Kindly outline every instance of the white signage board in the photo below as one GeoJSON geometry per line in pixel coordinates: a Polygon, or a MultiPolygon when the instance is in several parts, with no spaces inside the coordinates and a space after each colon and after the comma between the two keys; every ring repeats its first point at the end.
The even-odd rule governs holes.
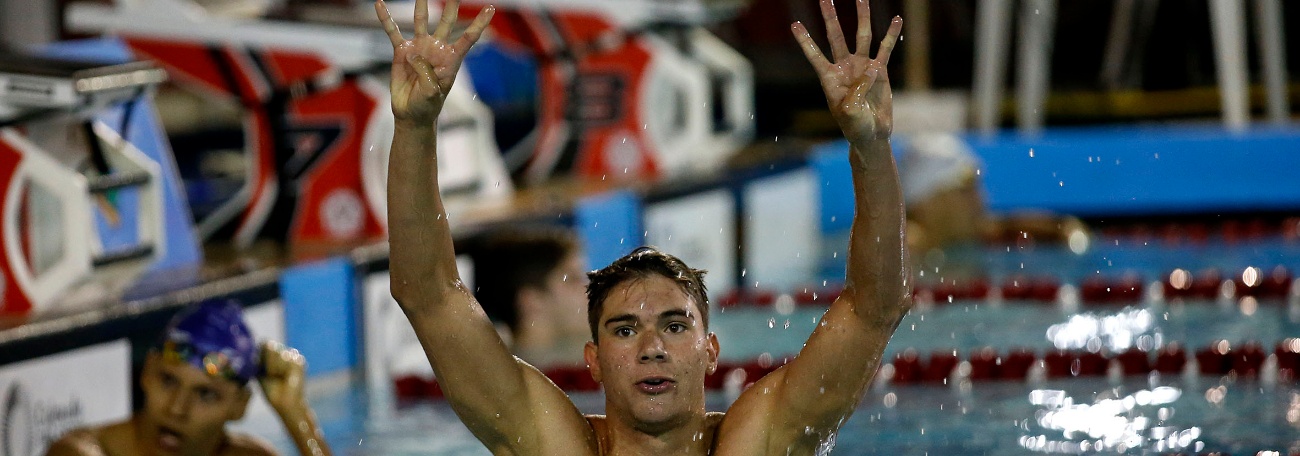
{"type": "Polygon", "coordinates": [[[131,413],[131,362],[130,345],[126,338],[111,342],[82,348],[0,367],[0,456],[32,456],[45,454],[48,445],[70,430],[82,427],[106,424],[127,419],[131,413]]]}
{"type": "Polygon", "coordinates": [[[742,286],[787,293],[816,279],[819,251],[817,175],[811,168],[801,168],[796,170],[752,181],[744,188],[745,226],[744,246],[746,254],[742,281],[742,286]]]}
{"type": "Polygon", "coordinates": [[[705,281],[711,301],[734,289],[738,246],[736,238],[735,215],[736,209],[735,198],[729,189],[723,188],[647,205],[644,214],[647,245],[653,245],[679,258],[692,268],[708,270],[705,281]]]}

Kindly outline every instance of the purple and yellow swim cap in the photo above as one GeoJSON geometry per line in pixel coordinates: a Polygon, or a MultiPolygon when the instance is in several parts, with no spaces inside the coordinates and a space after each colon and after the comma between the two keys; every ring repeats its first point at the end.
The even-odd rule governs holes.
{"type": "Polygon", "coordinates": [[[244,384],[256,376],[259,370],[258,347],[243,319],[241,307],[233,301],[208,300],[193,306],[176,315],[168,326],[162,341],[161,350],[164,360],[184,362],[200,369],[211,375],[244,384]]]}

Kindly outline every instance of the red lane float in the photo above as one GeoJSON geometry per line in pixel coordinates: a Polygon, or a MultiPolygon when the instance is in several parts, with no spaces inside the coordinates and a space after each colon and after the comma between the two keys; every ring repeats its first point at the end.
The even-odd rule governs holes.
{"type": "MultiPolygon", "coordinates": [[[[1169,343],[1154,351],[1154,363],[1151,352],[1132,348],[1113,354],[1080,350],[1049,349],[1041,357],[1030,348],[1016,347],[1002,353],[990,346],[973,349],[964,361],[966,369],[956,350],[935,350],[927,358],[911,347],[895,354],[891,360],[888,377],[879,380],[896,385],[944,383],[955,376],[975,381],[1023,381],[1031,377],[1031,372],[1038,366],[1046,379],[1107,376],[1113,364],[1127,377],[1157,372],[1166,375],[1184,374],[1189,359],[1187,351],[1179,343],[1169,343]]],[[[1259,342],[1249,341],[1234,347],[1228,340],[1217,340],[1195,351],[1194,357],[1201,375],[1235,375],[1243,377],[1260,377],[1268,354],[1259,342]]],[[[712,391],[736,388],[743,390],[789,361],[765,355],[747,362],[721,363],[716,371],[705,378],[705,388],[712,391]]],[[[543,373],[562,390],[570,392],[593,392],[602,389],[584,365],[547,368],[543,373]]],[[[1273,353],[1276,359],[1278,381],[1294,382],[1300,367],[1300,338],[1288,338],[1276,343],[1273,353]]],[[[416,376],[392,378],[394,393],[400,399],[441,398],[445,395],[435,380],[416,376]]]]}

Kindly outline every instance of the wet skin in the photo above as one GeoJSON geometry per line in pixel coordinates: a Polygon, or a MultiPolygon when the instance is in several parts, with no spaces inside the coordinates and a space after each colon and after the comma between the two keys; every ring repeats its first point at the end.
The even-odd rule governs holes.
{"type": "Polygon", "coordinates": [[[588,343],[585,356],[594,377],[605,386],[607,410],[640,432],[654,435],[689,424],[691,420],[699,419],[705,400],[704,377],[716,370],[719,348],[716,337],[705,329],[696,304],[670,279],[657,275],[623,282],[613,289],[604,304],[598,330],[599,343],[588,343]]]}
{"type": "Polygon", "coordinates": [[[156,355],[150,355],[142,374],[141,385],[145,393],[145,406],[138,418],[136,430],[141,451],[147,454],[166,455],[202,455],[213,454],[226,438],[224,427],[226,422],[242,418],[251,394],[249,390],[228,380],[212,377],[198,368],[181,362],[167,361],[156,355]]]}

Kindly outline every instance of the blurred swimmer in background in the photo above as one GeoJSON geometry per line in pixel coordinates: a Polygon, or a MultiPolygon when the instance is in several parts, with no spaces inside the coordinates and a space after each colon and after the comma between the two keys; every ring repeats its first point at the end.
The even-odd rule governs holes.
{"type": "Polygon", "coordinates": [[[571,230],[557,226],[533,226],[492,229],[478,236],[470,250],[474,261],[475,295],[488,317],[506,327],[507,344],[515,354],[528,363],[538,367],[582,365],[582,348],[590,338],[586,321],[586,263],[580,243],[571,230]]]}
{"type": "Polygon", "coordinates": [[[963,139],[951,133],[918,133],[905,141],[898,166],[907,212],[907,244],[917,259],[933,249],[958,245],[1024,239],[1046,242],[1061,242],[1087,235],[1086,227],[1077,218],[1041,212],[1023,212],[1001,215],[992,214],[988,212],[979,171],[981,165],[976,155],[963,139]]]}
{"type": "Polygon", "coordinates": [[[252,394],[249,382],[255,378],[261,386],[268,402],[279,416],[301,454],[311,456],[332,454],[304,397],[305,359],[299,352],[274,342],[256,344],[245,323],[239,305],[229,301],[207,301],[184,310],[171,321],[158,345],[147,356],[140,379],[145,406],[125,422],[71,431],[49,447],[48,455],[173,455],[196,456],[221,455],[276,455],[269,444],[255,437],[228,432],[224,425],[243,417],[252,394]]]}
{"type": "Polygon", "coordinates": [[[429,32],[427,0],[416,0],[413,37],[403,36],[382,0],[375,10],[394,48],[390,93],[396,122],[388,173],[391,291],[416,332],[450,405],[470,431],[494,454],[594,455],[599,454],[813,454],[828,451],[838,430],[856,408],[876,372],[889,339],[912,305],[902,192],[890,145],[893,124],[892,95],[886,65],[901,32],[902,18],[894,18],[873,59],[868,1],[857,1],[856,51],[851,53],[830,0],[820,2],[832,53],[828,61],[800,22],[791,26],[797,42],[817,73],[833,115],[851,145],[849,153],[855,209],[849,245],[845,286],[797,357],[745,390],[723,414],[705,409],[705,376],[718,369],[719,341],[708,329],[708,304],[701,272],[654,248],[642,247],[589,276],[588,319],[593,338],[583,348],[591,376],[603,385],[606,415],[583,415],[565,393],[533,366],[513,356],[459,274],[451,232],[437,182],[436,121],[466,54],[486,28],[496,9],[485,7],[459,37],[452,36],[459,9],[457,0],[446,0],[436,28],[429,32]]]}

